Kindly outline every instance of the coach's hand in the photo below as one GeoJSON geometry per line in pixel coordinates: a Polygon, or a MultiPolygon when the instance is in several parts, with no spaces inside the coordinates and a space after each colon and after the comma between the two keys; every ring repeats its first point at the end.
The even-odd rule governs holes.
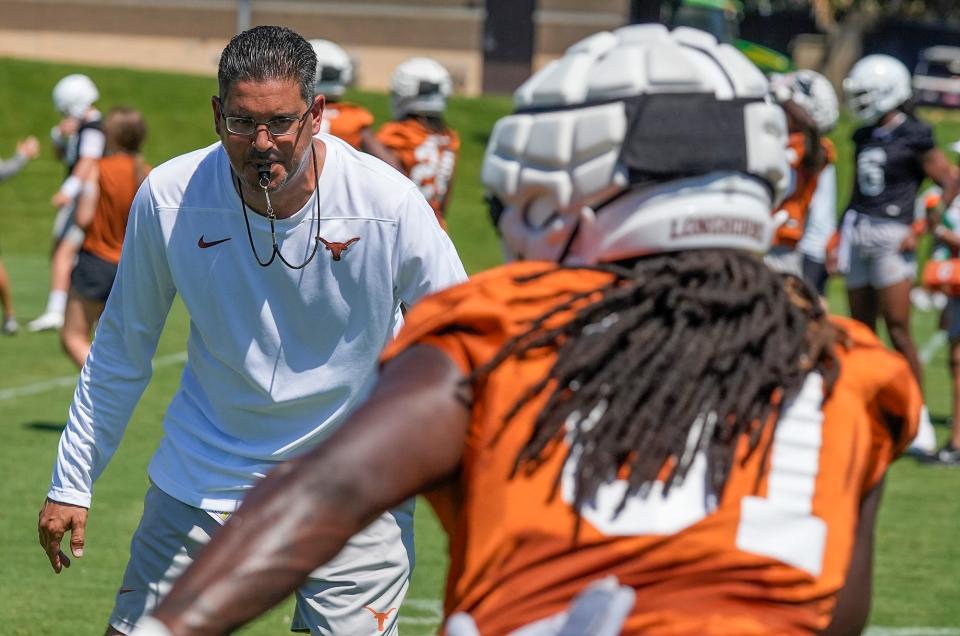
{"type": "Polygon", "coordinates": [[[88,513],[88,508],[54,501],[47,498],[39,514],[38,530],[40,543],[47,555],[53,569],[58,575],[64,567],[70,567],[71,563],[70,559],[61,549],[61,540],[68,529],[71,533],[70,542],[70,550],[73,556],[79,558],[83,556],[84,536],[88,513]]]}

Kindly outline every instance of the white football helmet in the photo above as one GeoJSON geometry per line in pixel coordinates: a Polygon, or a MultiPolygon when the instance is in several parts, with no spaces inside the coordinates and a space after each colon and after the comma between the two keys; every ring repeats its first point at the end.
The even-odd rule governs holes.
{"type": "Polygon", "coordinates": [[[452,82],[450,74],[443,66],[433,59],[421,57],[416,57],[407,60],[398,66],[392,74],[390,85],[392,112],[394,119],[401,119],[411,114],[428,115],[443,115],[446,105],[446,98],[452,93],[452,82]]]}
{"type": "Polygon", "coordinates": [[[337,98],[342,97],[346,88],[354,81],[354,65],[352,60],[343,48],[331,41],[323,39],[314,39],[309,41],[317,57],[317,66],[315,86],[315,92],[320,95],[337,98]]]}
{"type": "Polygon", "coordinates": [[[79,118],[83,117],[89,107],[93,105],[99,97],[99,93],[94,83],[88,76],[81,74],[71,74],[58,81],[53,90],[52,97],[55,107],[61,114],[79,118]]]}
{"type": "Polygon", "coordinates": [[[578,264],[607,262],[651,253],[700,248],[739,248],[762,253],[768,250],[776,225],[770,213],[784,193],[789,175],[786,120],[782,109],[769,99],[767,79],[741,53],[704,32],[681,27],[671,32],[661,25],[644,24],[598,33],[570,47],[563,56],[533,75],[513,94],[517,112],[498,121],[490,135],[481,175],[491,200],[491,212],[502,237],[507,259],[549,260],[578,264]]]}
{"type": "Polygon", "coordinates": [[[898,108],[912,96],[911,76],[906,66],[898,60],[888,55],[869,55],[856,63],[844,81],[843,87],[848,107],[856,118],[864,125],[874,124],[885,114],[898,108]]]}
{"type": "Polygon", "coordinates": [[[834,128],[839,118],[839,105],[836,93],[832,85],[826,77],[812,70],[805,69],[781,75],[775,75],[770,78],[772,92],[780,103],[791,101],[801,108],[813,121],[821,134],[827,133],[834,128]]]}

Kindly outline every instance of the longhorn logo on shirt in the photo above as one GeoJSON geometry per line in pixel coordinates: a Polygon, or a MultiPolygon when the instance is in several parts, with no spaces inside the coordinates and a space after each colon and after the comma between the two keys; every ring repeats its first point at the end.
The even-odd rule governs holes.
{"type": "Polygon", "coordinates": [[[332,254],[332,259],[335,261],[340,261],[343,253],[347,251],[350,247],[352,245],[360,240],[360,237],[354,237],[344,242],[328,241],[321,237],[317,237],[332,254]]]}
{"type": "Polygon", "coordinates": [[[377,621],[378,625],[378,632],[383,632],[385,628],[385,622],[389,615],[397,608],[391,608],[384,612],[378,612],[372,608],[368,606],[363,607],[368,610],[373,614],[377,621]]]}

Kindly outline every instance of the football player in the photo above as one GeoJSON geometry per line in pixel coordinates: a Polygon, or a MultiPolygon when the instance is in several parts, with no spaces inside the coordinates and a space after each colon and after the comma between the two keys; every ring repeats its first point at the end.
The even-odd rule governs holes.
{"type": "Polygon", "coordinates": [[[390,152],[393,158],[384,158],[415,182],[434,211],[442,226],[446,227],[445,217],[453,180],[460,145],[459,134],[444,121],[446,101],[452,90],[452,80],[447,70],[434,59],[416,57],[406,61],[396,68],[391,78],[391,97],[393,121],[383,124],[376,136],[390,152]]]}
{"type": "Polygon", "coordinates": [[[810,69],[771,77],[772,92],[787,114],[791,176],[789,193],[779,208],[787,213],[787,218],[778,228],[767,264],[777,270],[801,276],[823,296],[827,276],[825,267],[826,245],[836,228],[836,150],[826,134],[834,128],[839,117],[839,104],[833,87],[825,77],[810,69]]]}
{"type": "MultiPolygon", "coordinates": [[[[928,177],[943,189],[943,204],[948,207],[958,190],[957,174],[942,151],[936,147],[930,126],[915,117],[911,102],[912,90],[910,73],[900,61],[887,55],[870,55],[856,62],[843,84],[849,110],[862,126],[853,133],[855,149],[855,171],[853,192],[841,224],[839,258],[841,271],[845,274],[851,316],[875,330],[878,318],[883,317],[893,347],[905,356],[917,381],[922,382],[921,365],[910,331],[910,294],[916,274],[915,249],[918,235],[924,231],[924,224],[914,224],[915,201],[920,183],[928,177]]],[[[920,436],[913,447],[917,452],[933,452],[936,441],[925,408],[920,436]]]]}
{"type": "Polygon", "coordinates": [[[282,599],[313,567],[335,556],[345,540],[388,506],[425,491],[449,536],[450,564],[445,606],[462,634],[555,634],[580,612],[566,612],[573,598],[612,574],[632,594],[623,634],[766,634],[855,633],[867,620],[873,527],[885,471],[914,432],[921,399],[904,360],[856,322],[828,319],[815,294],[797,278],[774,273],[761,261],[775,230],[770,210],[784,194],[788,169],[784,112],[768,100],[766,79],[742,54],[700,31],[641,24],[583,39],[515,91],[516,113],[496,123],[481,171],[507,255],[515,261],[422,301],[411,310],[404,329],[385,354],[381,376],[368,401],[325,444],[268,475],[138,633],[224,634],[282,599]]]}
{"type": "Polygon", "coordinates": [[[355,66],[353,61],[343,48],[331,41],[323,39],[313,39],[310,43],[318,59],[315,93],[325,96],[325,103],[321,123],[321,133],[329,133],[345,141],[355,148],[379,156],[386,152],[372,131],[374,116],[369,110],[358,104],[342,100],[346,87],[352,84],[355,78],[355,66]]]}
{"type": "MultiPolygon", "coordinates": [[[[6,160],[0,159],[0,181],[4,181],[19,173],[28,162],[36,158],[39,154],[39,143],[36,137],[30,136],[18,141],[16,145],[16,152],[14,156],[6,160]]],[[[0,310],[2,310],[2,322],[0,322],[0,334],[7,335],[15,335],[19,330],[19,324],[16,319],[15,314],[9,277],[1,258],[0,260],[0,310]]]]}
{"type": "Polygon", "coordinates": [[[51,203],[57,210],[53,231],[53,249],[51,259],[51,283],[47,304],[43,313],[28,324],[28,329],[33,332],[60,329],[63,325],[72,269],[84,239],[84,232],[75,224],[75,211],[78,197],[93,173],[97,162],[104,154],[105,140],[101,125],[101,115],[94,105],[99,98],[98,89],[88,75],[72,74],[61,79],[54,87],[52,96],[54,105],[63,118],[50,132],[56,154],[66,166],[67,177],[51,199],[51,203]]]}

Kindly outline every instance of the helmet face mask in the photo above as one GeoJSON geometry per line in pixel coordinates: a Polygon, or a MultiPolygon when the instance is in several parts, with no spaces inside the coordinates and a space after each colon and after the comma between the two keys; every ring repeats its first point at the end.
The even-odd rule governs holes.
{"type": "Polygon", "coordinates": [[[452,80],[450,74],[443,66],[433,59],[421,57],[416,57],[407,60],[398,66],[391,76],[390,86],[392,117],[399,120],[411,115],[442,116],[446,107],[446,98],[452,93],[452,80]]]}
{"type": "Polygon", "coordinates": [[[863,125],[871,125],[880,120],[882,116],[897,109],[912,97],[912,89],[910,73],[904,65],[895,58],[885,55],[869,55],[856,63],[843,83],[847,105],[853,116],[863,125]]]}
{"type": "Polygon", "coordinates": [[[616,260],[655,252],[712,247],[729,247],[765,252],[774,231],[770,210],[784,190],[789,172],[786,155],[786,123],[782,109],[768,101],[766,79],[741,54],[701,32],[681,28],[671,33],[659,25],[638,25],[592,36],[570,48],[565,56],[538,72],[514,93],[518,112],[500,120],[490,136],[481,177],[492,198],[498,201],[498,223],[507,259],[537,259],[582,263],[616,260]]]}
{"type": "Polygon", "coordinates": [[[354,83],[355,69],[353,61],[343,48],[331,41],[322,39],[315,39],[309,41],[317,57],[317,75],[315,83],[315,93],[338,100],[345,93],[346,87],[354,83]]]}

